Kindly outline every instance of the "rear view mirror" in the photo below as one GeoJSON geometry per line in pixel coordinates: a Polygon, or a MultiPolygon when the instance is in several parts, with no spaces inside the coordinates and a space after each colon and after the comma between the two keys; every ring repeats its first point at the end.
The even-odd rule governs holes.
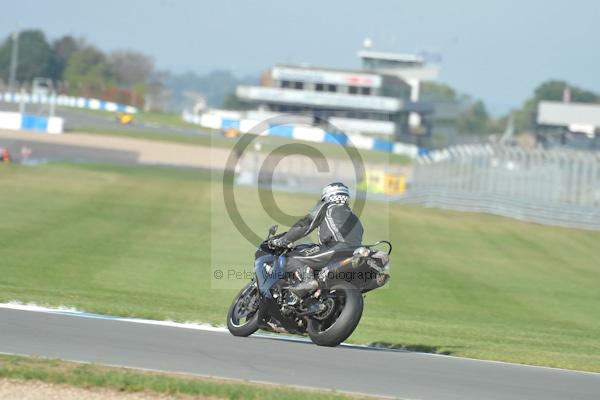
{"type": "Polygon", "coordinates": [[[271,235],[271,236],[275,234],[276,233],[278,229],[278,225],[272,225],[269,229],[269,235],[271,235]]]}

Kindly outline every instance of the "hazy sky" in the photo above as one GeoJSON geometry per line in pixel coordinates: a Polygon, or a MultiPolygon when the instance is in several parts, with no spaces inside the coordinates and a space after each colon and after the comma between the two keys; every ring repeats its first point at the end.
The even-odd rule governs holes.
{"type": "Polygon", "coordinates": [[[227,1],[159,0],[132,1],[120,0],[71,1],[63,0],[7,0],[2,3],[0,15],[0,38],[17,28],[42,28],[52,40],[65,33],[81,36],[105,50],[129,48],[153,55],[158,66],[180,72],[187,70],[203,72],[218,68],[230,69],[239,75],[255,74],[274,63],[307,63],[323,66],[356,68],[360,65],[356,53],[365,37],[371,37],[376,49],[404,52],[428,51],[442,53],[442,80],[473,96],[483,98],[490,109],[497,113],[519,105],[539,82],[549,78],[565,79],[578,85],[600,91],[600,0],[454,0],[370,1],[330,0],[293,2],[280,0],[227,1]]]}

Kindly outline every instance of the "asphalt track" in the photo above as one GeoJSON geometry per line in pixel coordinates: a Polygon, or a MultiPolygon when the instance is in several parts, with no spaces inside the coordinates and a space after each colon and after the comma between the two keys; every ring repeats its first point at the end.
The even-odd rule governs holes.
{"type": "Polygon", "coordinates": [[[65,312],[18,310],[1,306],[0,311],[0,352],[47,357],[165,371],[321,388],[411,399],[598,399],[600,395],[600,374],[473,360],[455,357],[410,352],[381,350],[345,345],[335,348],[322,348],[304,341],[264,335],[247,338],[236,338],[221,330],[191,325],[164,324],[151,321],[118,319],[113,317],[65,312]]]}

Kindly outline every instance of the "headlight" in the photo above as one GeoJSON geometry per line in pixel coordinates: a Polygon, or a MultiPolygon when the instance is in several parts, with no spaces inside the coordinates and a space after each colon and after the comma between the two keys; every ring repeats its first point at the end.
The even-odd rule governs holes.
{"type": "Polygon", "coordinates": [[[367,257],[370,253],[370,249],[366,247],[358,247],[353,253],[354,256],[363,257],[367,257]]]}

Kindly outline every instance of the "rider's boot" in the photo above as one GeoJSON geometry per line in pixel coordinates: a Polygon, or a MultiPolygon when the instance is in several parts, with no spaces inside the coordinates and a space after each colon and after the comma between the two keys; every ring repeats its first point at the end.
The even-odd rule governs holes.
{"type": "Polygon", "coordinates": [[[297,284],[289,287],[289,290],[294,294],[300,298],[304,297],[315,292],[318,287],[318,283],[314,276],[314,272],[310,267],[306,267],[301,281],[297,284]]]}

